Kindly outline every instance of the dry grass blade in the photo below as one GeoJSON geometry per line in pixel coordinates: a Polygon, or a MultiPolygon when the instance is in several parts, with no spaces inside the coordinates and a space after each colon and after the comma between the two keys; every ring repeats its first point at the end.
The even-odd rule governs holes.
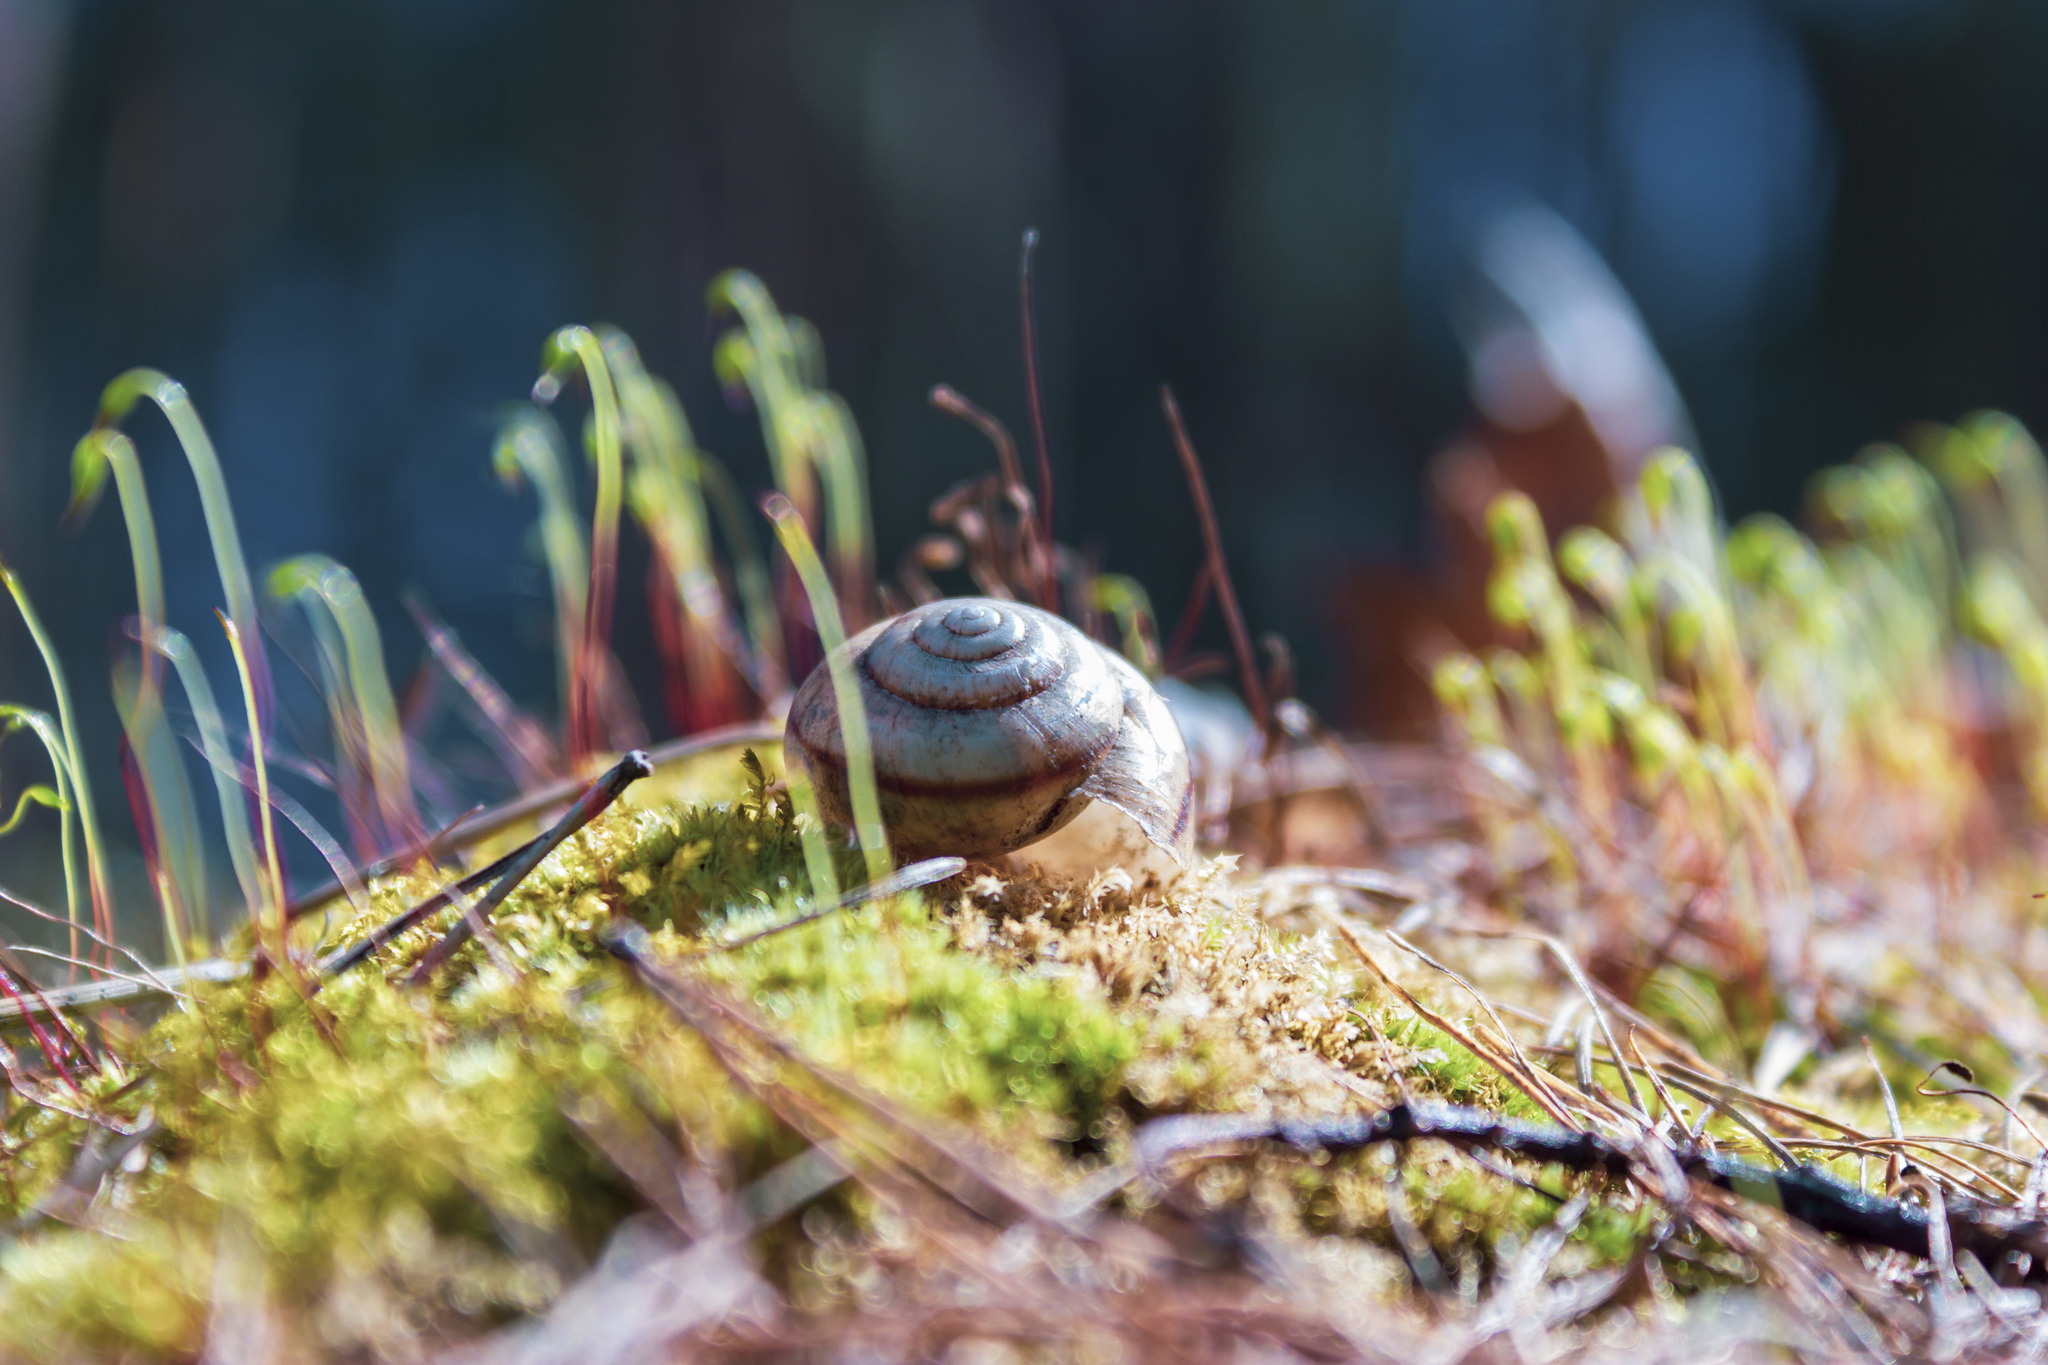
{"type": "MultiPolygon", "coordinates": [[[[1785,1138],[1779,1140],[1790,1150],[1811,1150],[1862,1154],[1877,1151],[1895,1155],[1905,1149],[1918,1149],[1928,1153],[1940,1153],[1950,1146],[1979,1151],[2022,1165],[2009,1151],[1974,1139],[1943,1135],[1923,1135],[1895,1138],[1873,1138],[1863,1143],[1809,1138],[1785,1138]]],[[[2016,1200],[2023,1198],[2022,1192],[1963,1158],[1951,1157],[1970,1177],[1980,1181],[2001,1195],[2016,1200]]]]}
{"type": "MultiPolygon", "coordinates": [[[[1463,931],[1482,937],[1521,938],[1541,944],[1554,955],[1586,1002],[1612,1056],[1619,1060],[1622,1054],[1604,1008],[1593,984],[1568,948],[1553,935],[1523,930],[1496,930],[1475,928],[1463,931]]],[[[1633,1110],[1648,1123],[1647,1110],[1629,1067],[1617,1061],[1621,1081],[1633,1110]]]]}
{"type": "Polygon", "coordinates": [[[1534,1068],[1519,1066],[1441,1014],[1428,1008],[1398,983],[1348,926],[1334,916],[1325,916],[1326,921],[1371,973],[1409,1009],[1490,1065],[1554,1120],[1567,1128],[1575,1125],[1548,1087],[1534,1072],[1534,1068]]]}
{"type": "Polygon", "coordinates": [[[1632,1027],[1629,1033],[1629,1043],[1636,1064],[1642,1068],[1648,1077],[1664,1111],[1673,1123],[1682,1124],[1684,1120],[1680,1109],[1667,1084],[1645,1057],[1632,1027]]]}
{"type": "Polygon", "coordinates": [[[855,888],[822,905],[788,920],[733,940],[715,942],[708,951],[723,952],[735,951],[849,908],[933,884],[958,875],[966,869],[967,860],[956,857],[942,857],[925,860],[902,868],[880,881],[855,888]]]}
{"type": "Polygon", "coordinates": [[[1934,1067],[1915,1089],[1918,1094],[1929,1097],[1971,1096],[1983,1099],[1998,1107],[2007,1119],[2020,1125],[2041,1151],[2048,1152],[2048,1144],[2015,1106],[1991,1092],[1976,1085],[1974,1072],[1962,1062],[1947,1059],[1934,1067]],[[1930,1082],[1945,1070],[1963,1078],[1965,1085],[1944,1089],[1933,1089],[1930,1082]]]}
{"type": "Polygon", "coordinates": [[[1359,891],[1390,901],[1413,904],[1431,899],[1432,891],[1427,884],[1416,879],[1372,868],[1289,865],[1270,868],[1261,875],[1261,882],[1285,885],[1306,882],[1326,884],[1359,891]]]}
{"type": "MultiPolygon", "coordinates": [[[[1816,1128],[1838,1133],[1858,1141],[1868,1141],[1870,1136],[1857,1127],[1809,1108],[1738,1085],[1714,1074],[1681,1064],[1667,1063],[1665,1068],[1669,1083],[1697,1097],[1696,1089],[1704,1088],[1723,1098],[1739,1100],[1756,1108],[1780,1114],[1816,1128]]],[[[1565,1050],[1538,1045],[1531,1049],[1540,1054],[1565,1055],[1565,1050]]],[[[1612,1058],[1599,1057],[1599,1064],[1614,1065],[1612,1058]]]]}
{"type": "Polygon", "coordinates": [[[99,935],[88,926],[70,921],[0,886],[0,900],[44,922],[60,928],[73,929],[106,953],[110,962],[116,955],[127,958],[142,974],[151,975],[157,971],[148,961],[129,949],[99,935]]]}
{"type": "Polygon", "coordinates": [[[39,1199],[27,1215],[17,1221],[12,1233],[20,1235],[48,1220],[83,1225],[104,1179],[124,1162],[134,1150],[151,1140],[162,1129],[152,1117],[123,1132],[96,1127],[81,1143],[63,1179],[39,1199]]]}
{"type": "Polygon", "coordinates": [[[668,1344],[711,1323],[771,1315],[778,1299],[759,1276],[743,1235],[729,1232],[682,1246],[641,1224],[628,1222],[615,1234],[595,1272],[577,1285],[544,1316],[471,1348],[442,1358],[452,1365],[549,1365],[572,1360],[582,1365],[633,1365],[653,1359],[668,1344]]]}
{"type": "MultiPolygon", "coordinates": [[[[1499,1036],[1509,1049],[1519,1072],[1549,1092],[1548,1077],[1530,1062],[1517,1039],[1490,1002],[1469,980],[1449,966],[1423,952],[1394,930],[1383,931],[1388,940],[1454,981],[1484,1010],[1499,1036]]],[[[1646,1127],[1650,1121],[1647,1114],[1639,1115],[1646,1127]]]]}
{"type": "MultiPolygon", "coordinates": [[[[208,959],[177,967],[155,968],[151,979],[113,978],[50,988],[42,994],[51,1004],[63,1009],[85,1009],[124,1006],[154,999],[174,999],[183,987],[194,984],[215,984],[247,977],[251,964],[240,959],[208,959]]],[[[27,1012],[14,1001],[0,1001],[0,1026],[23,1020],[27,1012]]]]}

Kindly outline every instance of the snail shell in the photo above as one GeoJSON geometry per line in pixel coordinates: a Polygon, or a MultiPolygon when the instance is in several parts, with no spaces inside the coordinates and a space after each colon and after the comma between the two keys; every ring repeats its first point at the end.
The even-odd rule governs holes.
{"type": "MultiPolygon", "coordinates": [[[[841,646],[852,656],[870,731],[883,820],[896,855],[904,860],[942,854],[989,858],[1023,848],[1066,825],[1094,800],[1127,814],[1147,838],[1184,867],[1192,857],[1192,792],[1186,747],[1165,702],[1136,669],[1059,617],[1016,602],[962,597],[929,603],[864,631],[841,646]]],[[[821,663],[794,694],[785,732],[785,760],[808,771],[826,820],[850,827],[844,744],[828,669],[821,663]]]]}

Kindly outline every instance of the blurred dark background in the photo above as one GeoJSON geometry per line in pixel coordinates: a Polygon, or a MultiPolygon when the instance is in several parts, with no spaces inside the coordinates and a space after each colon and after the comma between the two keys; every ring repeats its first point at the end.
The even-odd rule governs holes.
{"type": "MultiPolygon", "coordinates": [[[[545,582],[528,540],[533,505],[492,482],[487,455],[495,410],[526,393],[547,330],[566,321],[614,321],[678,388],[701,440],[754,488],[768,478],[754,416],[729,408],[712,378],[704,286],[724,266],[745,265],[824,335],[831,376],[865,433],[884,566],[923,528],[930,499],[990,463],[986,443],[924,401],[943,379],[1025,431],[1015,293],[1020,230],[1039,227],[1039,326],[1062,537],[1145,582],[1169,623],[1187,596],[1200,544],[1156,404],[1161,380],[1175,384],[1206,460],[1252,623],[1295,642],[1308,697],[1346,716],[1341,585],[1362,565],[1428,559],[1422,466],[1472,420],[1457,319],[1478,232],[1505,207],[1547,205],[1611,265],[1668,366],[1729,513],[1797,509],[1806,476],[1911,422],[1993,405],[2048,421],[2048,8],[2033,0],[872,0],[584,0],[372,0],[332,7],[264,0],[0,0],[0,546],[50,620],[88,726],[105,825],[123,831],[105,669],[113,622],[133,610],[126,542],[112,505],[75,536],[59,533],[70,449],[112,375],[148,363],[185,381],[218,442],[253,567],[318,549],[359,573],[402,677],[421,651],[398,594],[417,586],[518,698],[545,709],[553,693],[545,582]]],[[[161,418],[133,419],[162,532],[172,619],[219,659],[208,614],[220,596],[190,478],[161,418]]],[[[0,696],[47,706],[46,688],[12,612],[0,610],[0,696]]],[[[660,713],[636,597],[618,630],[650,717],[660,713]]],[[[17,737],[0,788],[15,790],[32,760],[17,737]]],[[[34,845],[0,842],[0,873],[34,845]]]]}

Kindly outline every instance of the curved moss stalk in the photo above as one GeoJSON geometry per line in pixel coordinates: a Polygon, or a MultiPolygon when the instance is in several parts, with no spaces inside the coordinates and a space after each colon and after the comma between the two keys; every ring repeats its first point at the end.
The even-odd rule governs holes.
{"type": "MultiPolygon", "coordinates": [[[[139,669],[116,669],[115,698],[157,855],[167,879],[159,878],[157,889],[167,940],[179,955],[207,899],[204,858],[193,813],[189,782],[174,743],[162,728],[161,659],[145,649],[139,669]]],[[[159,548],[141,468],[132,441],[118,430],[96,428],[76,442],[72,462],[72,497],[64,519],[71,524],[82,523],[96,506],[110,473],[116,485],[129,540],[141,637],[147,637],[163,624],[165,611],[159,548]]]]}
{"type": "Polygon", "coordinates": [[[1666,639],[1675,654],[1689,658],[1697,651],[1701,687],[1696,695],[1709,738],[1731,750],[1756,741],[1753,699],[1731,605],[1722,534],[1711,490],[1696,461],[1687,453],[1672,446],[1654,453],[1642,471],[1637,500],[1646,523],[1635,538],[1640,590],[1648,602],[1667,592],[1675,596],[1680,610],[1668,621],[1666,639]]]}
{"type": "Polygon", "coordinates": [[[188,777],[170,732],[162,722],[160,696],[150,699],[153,716],[140,713],[145,674],[160,665],[154,656],[145,650],[140,659],[117,657],[112,670],[113,699],[124,729],[123,773],[135,826],[144,833],[145,860],[156,895],[166,944],[176,964],[182,966],[195,935],[203,935],[204,904],[207,891],[198,824],[188,777]]]}
{"type": "Polygon", "coordinates": [[[1711,867],[1723,861],[1730,832],[1728,815],[1712,776],[1701,759],[1697,743],[1678,716],[1668,708],[1651,701],[1632,680],[1609,674],[1601,680],[1604,698],[1611,712],[1619,718],[1630,749],[1632,768],[1641,791],[1653,807],[1674,782],[1683,796],[1689,818],[1686,829],[1701,843],[1704,862],[1711,867]]]}
{"type": "MultiPolygon", "coordinates": [[[[60,815],[60,854],[65,882],[67,920],[70,931],[68,949],[74,959],[79,954],[80,883],[77,862],[77,784],[71,768],[68,749],[58,727],[45,712],[0,702],[0,738],[22,727],[30,730],[41,741],[54,775],[54,807],[60,815]]],[[[32,787],[22,795],[25,801],[38,788],[32,787]]],[[[18,820],[21,812],[18,808],[14,820],[18,820]]]]}
{"type": "MultiPolygon", "coordinates": [[[[1553,774],[1559,767],[1558,739],[1555,718],[1546,705],[1546,695],[1540,675],[1523,655],[1511,649],[1497,648],[1487,652],[1486,667],[1493,686],[1506,698],[1515,736],[1519,739],[1521,752],[1537,769],[1553,774]]],[[[1504,743],[1501,748],[1515,747],[1504,743]]]]}
{"type": "Polygon", "coordinates": [[[146,397],[160,408],[181,443],[196,482],[230,618],[234,621],[249,653],[249,684],[256,689],[252,698],[267,727],[274,694],[266,657],[261,642],[257,599],[238,535],[232,507],[214,446],[183,386],[157,370],[138,367],[118,376],[103,392],[94,427],[101,430],[117,428],[140,400],[146,397]]]}
{"type": "Polygon", "coordinates": [[[1698,746],[1699,763],[1709,775],[1720,799],[1730,833],[1724,862],[1741,940],[1739,947],[1744,957],[1742,976],[1752,981],[1761,980],[1758,969],[1769,962],[1770,934],[1750,845],[1757,840],[1737,837],[1746,830],[1755,836],[1750,798],[1728,752],[1718,745],[1710,743],[1698,746]]]}
{"type": "MultiPolygon", "coordinates": [[[[1438,660],[1431,673],[1431,690],[1471,756],[1507,750],[1508,736],[1493,680],[1480,660],[1469,654],[1455,653],[1438,660]]],[[[1478,799],[1474,790],[1474,815],[1486,838],[1495,869],[1504,883],[1511,883],[1515,875],[1512,854],[1513,825],[1495,801],[1478,799]]]]}
{"type": "Polygon", "coordinates": [[[784,318],[758,277],[735,269],[715,278],[707,296],[713,311],[729,309],[738,314],[745,331],[727,333],[714,352],[714,363],[723,384],[748,391],[759,413],[777,485],[813,525],[820,483],[826,503],[823,521],[840,600],[857,625],[865,623],[873,590],[872,536],[863,453],[855,425],[842,400],[825,390],[823,352],[814,329],[801,319],[784,318]]]}
{"type": "Polygon", "coordinates": [[[263,905],[263,889],[256,850],[248,821],[248,809],[244,791],[234,777],[237,767],[213,692],[188,638],[167,626],[145,639],[145,647],[170,663],[182,683],[197,725],[202,752],[213,775],[230,860],[248,910],[255,915],[263,905]]]}
{"type": "Polygon", "coordinates": [[[850,410],[837,394],[818,392],[809,396],[810,419],[817,462],[826,491],[829,543],[841,598],[857,630],[872,617],[871,601],[873,597],[872,530],[864,449],[850,410]]]}
{"type": "Polygon", "coordinates": [[[614,328],[600,328],[599,337],[615,379],[622,416],[622,432],[628,457],[627,501],[654,544],[678,614],[680,656],[668,665],[679,670],[687,716],[678,718],[687,732],[728,723],[741,717],[734,672],[755,683],[760,671],[731,625],[713,561],[706,510],[688,420],[672,390],[649,377],[629,336],[614,328]]]}
{"type": "Polygon", "coordinates": [[[1696,664],[1700,684],[1695,690],[1703,728],[1710,738],[1726,747],[1737,748],[1753,743],[1756,737],[1753,696],[1731,605],[1719,589],[1688,560],[1672,554],[1658,554],[1643,564],[1644,582],[1670,591],[1679,605],[1667,622],[1666,635],[1672,654],[1696,664]]]}
{"type": "MultiPolygon", "coordinates": [[[[20,791],[13,810],[4,820],[0,820],[0,838],[10,834],[18,827],[31,805],[37,805],[63,813],[69,808],[53,786],[46,784],[31,784],[20,791]]],[[[0,736],[4,736],[5,730],[0,728],[0,736]]],[[[0,812],[4,812],[5,806],[0,804],[0,812]]]]}
{"type": "MultiPolygon", "coordinates": [[[[1732,754],[1727,771],[1740,798],[1742,814],[1754,840],[1769,859],[1784,900],[1796,918],[1799,962],[1784,964],[1790,971],[1804,966],[1806,935],[1812,916],[1811,881],[1805,853],[1776,775],[1753,748],[1732,754]]],[[[1781,918],[1773,917],[1773,924],[1785,927],[1781,918]]]]}
{"type": "Polygon", "coordinates": [[[559,426],[550,416],[526,406],[516,410],[500,430],[492,452],[492,466],[502,483],[516,490],[523,483],[532,486],[539,504],[539,525],[554,598],[557,636],[558,689],[565,718],[571,711],[574,669],[583,636],[583,617],[589,591],[588,553],[576,515],[559,426]]]}
{"type": "MultiPolygon", "coordinates": [[[[367,859],[380,852],[387,841],[378,809],[368,745],[353,688],[347,650],[338,622],[315,593],[307,602],[305,617],[313,638],[320,675],[318,687],[328,714],[329,729],[334,748],[333,783],[359,855],[367,859]]],[[[270,586],[274,596],[281,591],[275,580],[270,586]]]]}
{"type": "Polygon", "coordinates": [[[1653,688],[1656,675],[1649,611],[1642,599],[1626,550],[1603,532],[1590,526],[1572,529],[1559,544],[1557,559],[1563,574],[1597,600],[1616,632],[1627,677],[1638,686],[1647,690],[1653,688]]]}
{"type": "Polygon", "coordinates": [[[2038,608],[2048,612],[2048,464],[2027,429],[2012,416],[1997,412],[1981,412],[1966,419],[1955,435],[1974,444],[1997,487],[2004,544],[2026,570],[2030,591],[2038,608]]]}
{"type": "Polygon", "coordinates": [[[2001,555],[1983,555],[1972,565],[1965,620],[1973,635],[1997,649],[2005,657],[2024,700],[2028,724],[2028,751],[2022,762],[2022,772],[2037,811],[2048,813],[2048,628],[2027,593],[2016,567],[2001,555]]]}
{"type": "Polygon", "coordinates": [[[1431,676],[1432,690],[1439,703],[1458,727],[1466,743],[1472,746],[1505,747],[1507,739],[1504,719],[1500,711],[1491,679],[1478,659],[1466,653],[1455,653],[1440,659],[1433,668],[1431,676]]]}
{"type": "Polygon", "coordinates": [[[17,576],[0,562],[0,583],[7,588],[43,661],[55,698],[71,782],[70,792],[85,848],[95,931],[110,942],[114,937],[114,906],[104,858],[104,849],[84,765],[69,693],[62,667],[46,632],[17,576]]]}
{"type": "MultiPolygon", "coordinates": [[[[846,637],[829,581],[795,506],[783,495],[771,494],[762,503],[809,597],[834,691],[845,751],[849,799],[857,836],[871,881],[878,881],[890,873],[892,864],[882,823],[868,726],[851,658],[841,649],[846,637]]],[[[821,896],[826,889],[813,887],[821,896]]]]}
{"type": "MultiPolygon", "coordinates": [[[[139,619],[145,635],[164,623],[165,615],[159,548],[142,473],[133,443],[120,431],[95,429],[77,441],[72,458],[72,496],[63,518],[68,524],[81,524],[96,506],[110,472],[116,485],[129,540],[139,619]]],[[[153,705],[155,684],[161,673],[161,664],[150,654],[143,670],[146,691],[138,699],[138,705],[153,705]]]]}
{"type": "Polygon", "coordinates": [[[1660,549],[1690,564],[1702,577],[1717,584],[1722,581],[1719,520],[1713,493],[1702,469],[1689,453],[1676,447],[1664,447],[1652,453],[1643,467],[1632,508],[1635,525],[1629,537],[1639,560],[1660,549]]]}
{"type": "Polygon", "coordinates": [[[744,388],[752,398],[760,420],[776,486],[802,511],[813,510],[816,499],[800,380],[797,373],[796,346],[787,324],[761,281],[747,270],[729,270],[716,277],[707,290],[707,301],[714,314],[729,309],[738,314],[745,332],[728,332],[714,349],[714,365],[719,378],[728,388],[744,388]]]}
{"type": "Polygon", "coordinates": [[[1530,628],[1540,645],[1550,706],[1577,781],[1580,803],[1599,825],[1606,826],[1612,815],[1605,756],[1612,739],[1612,724],[1595,686],[1571,602],[1557,576],[1540,516],[1528,496],[1509,492],[1497,498],[1488,511],[1488,527],[1494,543],[1497,567],[1489,584],[1489,603],[1495,616],[1505,624],[1530,628]]]}
{"type": "Polygon", "coordinates": [[[750,516],[737,490],[723,466],[707,452],[698,451],[698,465],[701,482],[730,550],[734,580],[761,677],[756,690],[764,697],[773,697],[788,690],[789,684],[779,616],[775,609],[770,577],[750,516]]]}
{"type": "MultiPolygon", "coordinates": [[[[421,826],[411,787],[406,741],[386,672],[380,634],[353,573],[325,555],[305,555],[281,563],[268,574],[272,594],[298,600],[312,616],[323,610],[330,618],[344,653],[348,694],[354,713],[347,718],[361,735],[364,756],[384,837],[394,847],[419,837],[421,826]]],[[[339,730],[335,737],[338,752],[344,749],[350,737],[339,730]]]]}
{"type": "Polygon", "coordinates": [[[572,703],[568,720],[571,765],[581,766],[604,745],[600,708],[602,674],[607,665],[623,487],[619,413],[611,373],[596,335],[586,326],[568,326],[553,333],[543,351],[542,374],[534,389],[535,400],[546,406],[559,393],[562,376],[574,365],[581,365],[591,392],[594,421],[592,451],[597,467],[597,485],[592,524],[589,589],[583,618],[584,632],[572,677],[572,703]]]}
{"type": "Polygon", "coordinates": [[[288,900],[277,839],[265,756],[262,720],[256,701],[257,693],[250,674],[249,656],[244,648],[238,627],[227,614],[216,611],[227,638],[244,694],[258,809],[262,827],[264,857],[266,914],[254,922],[258,935],[262,934],[264,924],[274,915],[278,939],[277,950],[281,958],[286,946],[288,900]]]}
{"type": "Polygon", "coordinates": [[[1891,566],[1895,575],[1916,591],[1945,631],[1953,627],[1962,575],[1954,513],[1933,474],[1895,445],[1876,445],[1862,452],[1853,465],[1826,471],[1816,477],[1813,493],[1821,508],[1891,566]]]}

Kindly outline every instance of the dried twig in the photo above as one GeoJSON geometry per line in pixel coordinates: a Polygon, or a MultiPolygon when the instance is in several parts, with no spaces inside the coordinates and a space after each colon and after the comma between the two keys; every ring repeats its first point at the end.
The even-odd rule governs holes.
{"type": "MultiPolygon", "coordinates": [[[[516,799],[460,819],[442,831],[419,856],[438,855],[466,848],[502,830],[540,816],[577,798],[587,787],[588,783],[572,776],[523,794],[516,799]]],[[[643,751],[655,769],[721,748],[780,740],[784,729],[780,722],[746,721],[655,745],[643,751]]],[[[343,892],[337,883],[304,895],[290,905],[290,914],[299,917],[343,892]]],[[[401,868],[378,863],[364,869],[366,879],[386,875],[401,868]]]]}
{"type": "Polygon", "coordinates": [[[423,985],[439,967],[473,935],[486,919],[555,848],[606,810],[633,782],[652,774],[653,765],[647,752],[635,750],[625,755],[616,765],[590,787],[545,833],[521,848],[485,894],[465,910],[462,918],[419,959],[407,981],[412,986],[423,985]]]}
{"type": "MultiPolygon", "coordinates": [[[[1403,1103],[1373,1115],[1321,1116],[1186,1115],[1152,1121],[1134,1136],[1135,1163],[1146,1170],[1184,1152],[1258,1140],[1279,1141],[1305,1151],[1350,1151],[1384,1142],[1433,1138],[1460,1146],[1475,1145],[1579,1171],[1604,1171],[1616,1179],[1632,1175],[1641,1159],[1612,1140],[1590,1131],[1554,1128],[1456,1106],[1403,1103]]],[[[1861,1244],[1892,1249],[1924,1259],[1930,1257],[1931,1211],[1905,1201],[1871,1195],[1821,1170],[1798,1163],[1775,1169],[1697,1147],[1675,1153],[1681,1170],[1712,1185],[1770,1203],[1805,1225],[1861,1244]]],[[[1940,1230],[1955,1248],[1968,1250],[1995,1265],[2014,1252],[2032,1257],[2036,1274],[2044,1273],[2043,1253],[2048,1251],[2048,1222],[2016,1216],[2012,1210],[1952,1194],[1942,1212],[1940,1230]]]]}

